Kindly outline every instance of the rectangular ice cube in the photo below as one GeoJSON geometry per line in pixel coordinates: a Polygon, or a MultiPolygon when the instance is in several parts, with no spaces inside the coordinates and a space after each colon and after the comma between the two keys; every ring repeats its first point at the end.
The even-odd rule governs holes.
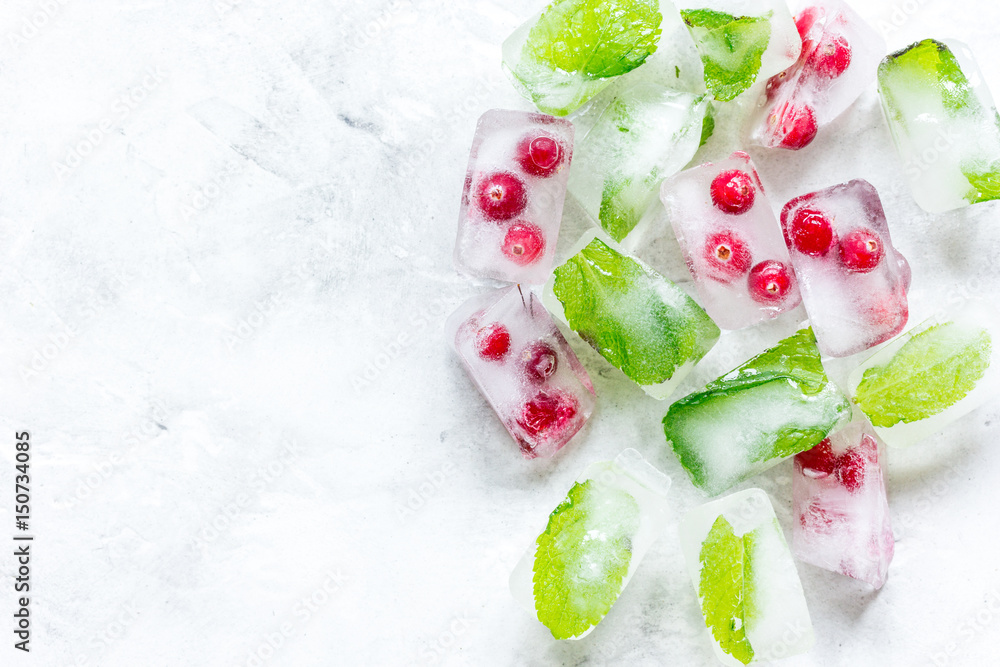
{"type": "Polygon", "coordinates": [[[802,41],[802,50],[795,64],[770,79],[758,103],[758,109],[751,119],[750,140],[752,144],[772,148],[778,147],[795,150],[810,144],[818,129],[829,123],[847,109],[875,77],[876,68],[885,51],[885,43],[880,34],[842,0],[824,0],[809,3],[794,17],[802,41]]]}
{"type": "Polygon", "coordinates": [[[727,159],[716,164],[708,163],[679,173],[663,182],[660,195],[705,309],[715,322],[725,329],[739,329],[776,316],[797,306],[801,299],[787,250],[778,224],[749,155],[736,151],[727,159]]]}
{"type": "Polygon", "coordinates": [[[795,63],[801,49],[801,39],[784,0],[684,0],[678,3],[680,13],[701,56],[705,83],[708,90],[719,101],[732,101],[758,82],[764,82],[795,63]]]}
{"type": "Polygon", "coordinates": [[[797,197],[786,204],[781,213],[781,223],[807,311],[821,351],[826,355],[840,357],[860,352],[890,339],[903,329],[908,319],[907,291],[910,283],[910,269],[904,257],[893,246],[881,201],[875,188],[865,180],[856,179],[849,182],[797,197]]]}
{"type": "Polygon", "coordinates": [[[834,383],[828,381],[812,331],[803,329],[723,376],[711,382],[700,392],[691,394],[672,404],[663,421],[666,439],[694,485],[710,495],[718,495],[735,485],[820,442],[836,427],[850,418],[850,403],[834,383]]]}
{"type": "Polygon", "coordinates": [[[446,334],[470,376],[518,445],[524,458],[549,457],[565,445],[583,426],[595,407],[594,389],[589,376],[537,297],[517,285],[484,294],[470,299],[451,315],[446,325],[446,334]]]}
{"type": "Polygon", "coordinates": [[[969,300],[924,321],[879,350],[852,372],[849,381],[853,398],[870,420],[879,436],[890,446],[907,446],[926,438],[1000,394],[1000,322],[994,301],[969,300]]]}
{"type": "Polygon", "coordinates": [[[697,507],[687,514],[680,527],[681,547],[716,655],[723,664],[737,666],[783,658],[808,651],[814,643],[814,634],[798,573],[769,499],[761,489],[749,489],[697,507]]]}
{"type": "Polygon", "coordinates": [[[882,448],[866,419],[859,413],[851,423],[835,432],[812,449],[796,455],[793,482],[794,515],[793,530],[793,550],[796,558],[804,562],[866,582],[878,589],[883,586],[894,551],[894,543],[882,466],[882,448]]]}
{"type": "Polygon", "coordinates": [[[455,254],[455,266],[463,273],[506,281],[533,284],[543,284],[551,269],[559,231],[573,151],[574,127],[569,121],[535,113],[495,109],[480,116],[472,146],[462,198],[455,254]]]}
{"type": "Polygon", "coordinates": [[[571,257],[555,270],[544,291],[543,298],[553,315],[565,322],[608,361],[655,398],[666,399],[692,368],[714,345],[720,334],[719,329],[703,310],[682,290],[637,260],[622,253],[613,240],[600,238],[596,230],[584,235],[570,253],[571,257]]]}
{"type": "Polygon", "coordinates": [[[666,497],[671,480],[649,463],[635,449],[626,449],[612,461],[594,463],[587,468],[549,517],[547,526],[518,563],[510,577],[510,589],[515,600],[545,625],[555,639],[578,639],[591,632],[610,610],[632,577],[648,549],[664,533],[667,517],[666,497]]]}
{"type": "Polygon", "coordinates": [[[579,142],[568,190],[613,239],[620,241],[641,222],[655,200],[660,181],[686,166],[700,146],[708,100],[706,96],[670,90],[650,82],[626,87],[607,103],[594,125],[579,142]]]}
{"type": "Polygon", "coordinates": [[[958,41],[925,39],[886,57],[878,67],[878,87],[886,119],[917,203],[928,212],[937,213],[1000,197],[1000,124],[993,99],[975,60],[966,45],[958,41]]]}
{"type": "Polygon", "coordinates": [[[661,38],[665,15],[677,12],[668,0],[554,0],[541,12],[516,29],[503,43],[503,66],[516,88],[543,112],[561,116],[571,113],[621,76],[639,67],[656,52],[661,38]]]}

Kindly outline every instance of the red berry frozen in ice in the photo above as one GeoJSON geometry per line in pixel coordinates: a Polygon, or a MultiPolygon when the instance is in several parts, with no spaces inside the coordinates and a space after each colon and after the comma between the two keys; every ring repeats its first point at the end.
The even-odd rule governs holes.
{"type": "Polygon", "coordinates": [[[831,221],[821,212],[813,208],[806,207],[798,210],[793,217],[787,232],[790,243],[795,249],[802,253],[813,256],[824,256],[833,244],[833,231],[831,221]]]}
{"type": "Polygon", "coordinates": [[[748,286],[751,297],[759,303],[771,305],[782,302],[787,296],[791,290],[793,282],[791,270],[784,263],[774,260],[767,260],[757,264],[752,268],[748,277],[748,286]]]}
{"type": "Polygon", "coordinates": [[[548,344],[544,342],[537,342],[525,348],[522,355],[524,360],[524,371],[527,378],[537,384],[543,383],[554,374],[558,366],[558,359],[556,351],[548,344]]]}
{"type": "Polygon", "coordinates": [[[836,511],[828,506],[824,507],[818,499],[812,501],[802,513],[799,518],[800,524],[804,529],[811,532],[823,534],[832,534],[836,529],[836,524],[844,522],[848,517],[843,513],[836,511]]]}
{"type": "Polygon", "coordinates": [[[521,139],[516,149],[516,159],[525,172],[534,176],[543,177],[548,177],[558,172],[564,161],[564,152],[562,144],[554,138],[546,134],[531,134],[521,139]]]}
{"type": "Polygon", "coordinates": [[[802,470],[803,474],[809,477],[818,479],[827,477],[834,472],[837,458],[834,454],[829,439],[825,439],[814,447],[798,454],[794,458],[795,465],[802,470]]]}
{"type": "Polygon", "coordinates": [[[805,42],[809,31],[818,19],[822,17],[823,13],[822,9],[814,6],[806,8],[795,17],[795,24],[801,39],[805,42]]]}
{"type": "Polygon", "coordinates": [[[501,360],[508,354],[510,346],[510,335],[506,327],[498,323],[494,323],[480,329],[477,333],[476,338],[476,347],[481,357],[488,359],[497,361],[501,360]]]}
{"type": "Polygon", "coordinates": [[[504,238],[501,248],[504,255],[513,262],[521,266],[525,266],[531,264],[541,256],[545,246],[543,233],[540,228],[532,224],[523,222],[516,222],[510,226],[504,238]]]}
{"type": "Polygon", "coordinates": [[[876,268],[884,256],[884,246],[879,236],[869,229],[860,228],[847,235],[841,240],[839,248],[841,262],[849,271],[857,273],[868,273],[876,268]]]}
{"type": "Polygon", "coordinates": [[[549,436],[557,434],[566,428],[577,414],[578,408],[578,402],[575,396],[566,392],[542,390],[538,393],[528,402],[523,406],[520,417],[517,422],[528,437],[537,442],[549,436]]]}
{"type": "Polygon", "coordinates": [[[857,492],[863,486],[864,475],[867,463],[865,456],[856,449],[852,449],[839,456],[837,460],[836,471],[837,480],[851,493],[857,492]]]}
{"type": "Polygon", "coordinates": [[[751,268],[751,255],[744,241],[734,231],[724,231],[708,235],[703,250],[703,257],[707,264],[713,278],[727,282],[745,274],[751,268]]]}
{"type": "Polygon", "coordinates": [[[725,213],[737,215],[742,214],[749,210],[754,204],[756,188],[753,179],[747,172],[737,169],[725,171],[716,176],[711,183],[710,188],[711,199],[716,207],[725,213]]]}
{"type": "Polygon", "coordinates": [[[851,49],[845,38],[841,36],[824,39],[813,52],[806,63],[806,67],[811,68],[819,75],[829,78],[836,78],[845,72],[851,61],[851,49]]]}
{"type": "Polygon", "coordinates": [[[527,193],[525,185],[521,179],[509,172],[496,172],[487,175],[479,182],[476,190],[475,199],[478,206],[487,218],[494,220],[507,220],[516,216],[525,209],[527,202],[527,193]]]}
{"type": "Polygon", "coordinates": [[[818,127],[814,111],[809,105],[797,105],[786,102],[770,114],[767,122],[777,136],[781,137],[780,147],[795,150],[805,147],[815,138],[818,127]]]}

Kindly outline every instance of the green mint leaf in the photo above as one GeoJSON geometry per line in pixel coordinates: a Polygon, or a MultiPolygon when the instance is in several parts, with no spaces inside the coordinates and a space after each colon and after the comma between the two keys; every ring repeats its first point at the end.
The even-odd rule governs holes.
{"type": "Polygon", "coordinates": [[[963,165],[962,172],[970,184],[971,190],[965,195],[965,199],[971,204],[994,200],[1000,198],[1000,160],[988,164],[978,163],[970,165],[963,165]]]}
{"type": "Polygon", "coordinates": [[[599,222],[612,238],[619,242],[627,236],[642,218],[655,195],[655,184],[658,179],[658,171],[654,169],[645,179],[634,179],[619,175],[615,175],[605,180],[599,212],[599,222]]]}
{"type": "Polygon", "coordinates": [[[805,394],[814,394],[820,392],[828,382],[814,334],[811,328],[806,328],[781,341],[775,346],[752,358],[734,370],[706,385],[705,391],[723,390],[728,391],[747,385],[753,385],[776,378],[787,378],[796,383],[805,394]]]}
{"type": "Polygon", "coordinates": [[[555,270],[553,292],[562,304],[568,324],[607,360],[639,385],[655,385],[670,379],[678,368],[687,362],[699,360],[714,344],[720,333],[718,328],[701,308],[680,289],[657,274],[649,273],[635,260],[619,253],[598,239],[594,239],[588,246],[555,270]]]}
{"type": "Polygon", "coordinates": [[[632,559],[632,538],[639,527],[639,506],[635,499],[625,491],[590,480],[572,486],[566,499],[551,513],[546,530],[538,537],[534,566],[533,587],[538,619],[547,627],[556,639],[567,639],[580,635],[601,621],[618,598],[632,559]]]}
{"type": "Polygon", "coordinates": [[[658,0],[557,0],[546,9],[530,32],[524,48],[526,55],[539,63],[567,72],[577,73],[593,79],[613,77],[626,73],[640,66],[656,50],[661,31],[662,18],[658,0]]]}
{"type": "Polygon", "coordinates": [[[703,121],[701,137],[699,147],[704,146],[713,134],[715,129],[715,106],[709,103],[706,107],[706,113],[703,121]]]}
{"type": "Polygon", "coordinates": [[[748,664],[753,660],[754,652],[746,636],[746,615],[745,564],[746,540],[736,536],[731,524],[721,514],[716,520],[702,544],[699,556],[700,564],[700,577],[698,591],[706,624],[723,651],[744,664],[748,664]]]}
{"type": "Polygon", "coordinates": [[[909,423],[921,420],[941,412],[963,399],[984,375],[991,358],[991,337],[985,329],[962,327],[952,321],[931,327],[911,337],[886,364],[869,368],[864,373],[855,395],[855,400],[874,425],[887,428],[901,422],[909,423]]]}
{"type": "Polygon", "coordinates": [[[716,99],[722,101],[732,100],[751,86],[756,78],[761,66],[761,59],[770,41],[771,29],[769,15],[761,17],[738,17],[709,9],[681,10],[681,15],[694,40],[702,59],[706,86],[716,99]]]}

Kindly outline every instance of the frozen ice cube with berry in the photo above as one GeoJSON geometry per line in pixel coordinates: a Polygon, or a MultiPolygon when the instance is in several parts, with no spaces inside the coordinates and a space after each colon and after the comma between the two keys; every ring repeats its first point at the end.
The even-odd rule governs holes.
{"type": "Polygon", "coordinates": [[[797,197],[786,204],[781,213],[781,224],[807,312],[821,351],[828,356],[841,357],[857,353],[886,341],[901,332],[908,319],[907,291],[910,283],[910,269],[903,255],[893,246],[881,201],[875,188],[865,180],[857,179],[849,182],[797,197]]]}
{"type": "Polygon", "coordinates": [[[802,50],[795,65],[770,78],[758,104],[759,110],[752,116],[750,136],[751,143],[770,148],[800,149],[811,142],[819,129],[828,124],[848,108],[874,78],[876,68],[885,51],[885,43],[881,36],[842,0],[823,0],[817,3],[810,3],[795,16],[795,23],[802,41],[802,50]]]}
{"type": "Polygon", "coordinates": [[[470,376],[518,445],[524,458],[549,457],[564,446],[583,426],[591,414],[595,404],[593,384],[577,357],[537,297],[521,286],[512,286],[475,297],[464,304],[449,318],[446,327],[448,337],[470,376]]]}
{"type": "Polygon", "coordinates": [[[566,499],[550,514],[546,527],[516,566],[510,577],[510,589],[514,599],[546,626],[555,639],[578,639],[591,632],[610,610],[629,582],[650,546],[667,531],[667,496],[671,480],[649,463],[635,449],[626,449],[613,460],[591,464],[571,488],[566,499]]]}
{"type": "MultiPolygon", "coordinates": [[[[714,164],[710,163],[686,170],[663,181],[660,194],[673,230],[680,244],[704,308],[716,323],[725,329],[739,329],[776,316],[797,306],[801,300],[794,273],[780,229],[749,155],[736,151],[728,159],[714,164]]],[[[640,249],[643,243],[639,240],[630,238],[640,249]]]]}
{"type": "Polygon", "coordinates": [[[769,497],[761,489],[748,489],[700,506],[689,512],[680,526],[681,548],[715,655],[724,664],[736,667],[779,659],[808,651],[814,643],[814,634],[800,579],[769,497]]]}
{"type": "Polygon", "coordinates": [[[954,40],[925,39],[886,57],[878,67],[878,88],[885,116],[915,199],[925,211],[937,213],[1000,198],[1000,118],[990,92],[971,52],[964,43],[954,40]]]}
{"type": "Polygon", "coordinates": [[[811,449],[796,455],[793,480],[794,515],[793,536],[793,550],[796,558],[804,562],[866,582],[878,590],[886,582],[888,568],[894,554],[894,541],[890,519],[882,464],[883,452],[877,437],[866,419],[859,413],[854,420],[811,449]]]}
{"type": "Polygon", "coordinates": [[[574,128],[569,121],[535,113],[496,109],[485,112],[479,120],[471,151],[461,204],[455,258],[456,268],[465,273],[503,281],[537,284],[543,283],[551,268],[560,226],[573,148],[574,128]]]}

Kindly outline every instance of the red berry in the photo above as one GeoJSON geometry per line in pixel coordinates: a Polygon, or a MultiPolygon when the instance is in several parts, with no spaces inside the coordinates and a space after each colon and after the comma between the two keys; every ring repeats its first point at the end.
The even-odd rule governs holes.
{"type": "Polygon", "coordinates": [[[510,335],[506,327],[498,323],[494,323],[480,329],[477,333],[476,340],[476,347],[481,357],[488,359],[497,361],[501,360],[508,354],[510,346],[510,335]]]}
{"type": "Polygon", "coordinates": [[[808,32],[819,18],[820,19],[823,13],[822,9],[818,7],[808,7],[802,11],[799,15],[795,17],[795,25],[802,41],[806,41],[808,32]]]}
{"type": "Polygon", "coordinates": [[[861,489],[864,479],[864,475],[867,462],[865,456],[856,449],[851,449],[838,457],[836,467],[836,478],[849,492],[854,493],[861,489]]]}
{"type": "Polygon", "coordinates": [[[833,231],[831,221],[819,210],[807,207],[798,210],[793,217],[788,229],[788,236],[792,246],[800,252],[812,256],[822,256],[829,250],[833,243],[833,231]]]}
{"type": "Polygon", "coordinates": [[[536,441],[560,432],[567,427],[576,415],[578,410],[578,402],[575,396],[562,391],[547,391],[543,390],[538,393],[528,402],[523,406],[520,417],[517,422],[527,436],[536,441]]]}
{"type": "Polygon", "coordinates": [[[799,517],[800,525],[811,532],[823,534],[832,534],[836,529],[836,524],[845,521],[848,517],[843,513],[835,510],[829,507],[824,507],[819,500],[813,500],[799,517]]]}
{"type": "Polygon", "coordinates": [[[802,470],[803,474],[809,477],[818,479],[827,477],[834,472],[837,458],[834,454],[829,439],[825,439],[814,447],[798,454],[794,458],[795,465],[802,470]]]}
{"type": "Polygon", "coordinates": [[[851,61],[851,50],[845,38],[841,36],[837,36],[832,39],[825,40],[812,52],[805,66],[814,70],[817,74],[831,79],[839,76],[845,72],[851,61]]]}
{"type": "Polygon", "coordinates": [[[707,263],[713,278],[725,282],[729,282],[734,279],[745,274],[750,269],[752,257],[745,243],[734,231],[723,231],[708,236],[703,249],[703,257],[707,263]]]}
{"type": "Polygon", "coordinates": [[[543,177],[548,177],[558,172],[564,160],[564,153],[562,145],[554,138],[545,134],[532,134],[522,138],[516,149],[516,159],[525,172],[534,176],[543,177]]]}
{"type": "Polygon", "coordinates": [[[543,234],[540,228],[530,223],[519,222],[511,225],[506,234],[501,247],[503,253],[508,259],[521,266],[529,265],[540,257],[545,246],[543,234]]]}
{"type": "Polygon", "coordinates": [[[527,205],[527,194],[525,185],[521,179],[509,172],[496,172],[488,175],[479,182],[476,192],[476,202],[487,218],[494,220],[507,220],[521,213],[527,205]]]}
{"type": "Polygon", "coordinates": [[[735,169],[725,171],[717,175],[710,184],[710,192],[712,200],[716,207],[725,213],[737,215],[745,213],[752,207],[755,199],[755,188],[753,180],[749,174],[742,170],[735,169]]]}
{"type": "Polygon", "coordinates": [[[861,228],[850,233],[841,240],[839,249],[841,262],[849,271],[857,273],[868,273],[876,268],[884,256],[884,246],[879,236],[869,229],[861,228]]]}
{"type": "Polygon", "coordinates": [[[856,449],[858,451],[868,460],[874,463],[878,463],[878,445],[875,439],[870,436],[871,435],[864,434],[861,441],[856,449]]]}
{"type": "Polygon", "coordinates": [[[793,279],[790,269],[784,263],[774,260],[767,260],[757,264],[751,269],[748,279],[749,292],[752,298],[756,301],[763,304],[777,304],[784,300],[791,290],[793,279]]]}
{"type": "Polygon", "coordinates": [[[548,344],[544,342],[537,342],[525,348],[522,354],[524,361],[524,371],[527,378],[537,384],[541,384],[554,374],[558,366],[558,359],[556,351],[548,344]]]}
{"type": "Polygon", "coordinates": [[[769,126],[773,128],[776,135],[782,137],[780,147],[795,150],[801,149],[810,143],[815,138],[818,127],[814,110],[808,105],[800,106],[785,102],[769,115],[768,122],[769,126]]]}

